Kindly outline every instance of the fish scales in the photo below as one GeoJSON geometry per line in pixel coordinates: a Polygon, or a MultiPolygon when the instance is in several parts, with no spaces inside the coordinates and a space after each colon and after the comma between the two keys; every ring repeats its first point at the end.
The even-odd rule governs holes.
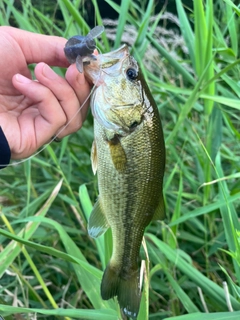
{"type": "Polygon", "coordinates": [[[130,136],[122,137],[121,142],[127,155],[127,161],[126,170],[119,172],[115,168],[113,163],[109,162],[111,156],[108,144],[103,143],[104,131],[95,120],[95,139],[97,145],[101,145],[98,155],[98,164],[103,164],[98,167],[99,189],[101,192],[101,202],[102,208],[106,215],[108,222],[112,229],[114,250],[112,260],[116,263],[120,263],[124,266],[129,255],[135,263],[138,257],[144,229],[133,229],[133,226],[138,225],[147,226],[151,220],[156,209],[157,203],[147,201],[153,194],[155,199],[159,201],[159,185],[160,177],[154,169],[155,166],[161,166],[160,161],[154,155],[154,150],[158,156],[158,151],[161,147],[159,139],[150,139],[151,132],[156,130],[154,123],[147,121],[143,121],[140,127],[133,132],[130,136]],[[123,228],[126,232],[124,238],[122,232],[123,228]],[[121,239],[123,243],[120,243],[121,239]]]}
{"type": "Polygon", "coordinates": [[[92,160],[93,170],[98,172],[98,180],[99,196],[89,220],[88,229],[91,236],[98,237],[111,227],[113,240],[113,249],[112,256],[103,276],[101,287],[101,294],[103,299],[109,299],[116,296],[123,312],[129,317],[136,318],[139,310],[141,295],[139,285],[139,252],[145,228],[153,219],[164,219],[164,207],[162,189],[165,161],[165,148],[162,128],[158,110],[147,85],[135,60],[130,56],[127,45],[110,53],[97,56],[97,60],[84,67],[85,75],[97,84],[91,99],[91,106],[94,117],[94,141],[92,151],[92,160]]]}

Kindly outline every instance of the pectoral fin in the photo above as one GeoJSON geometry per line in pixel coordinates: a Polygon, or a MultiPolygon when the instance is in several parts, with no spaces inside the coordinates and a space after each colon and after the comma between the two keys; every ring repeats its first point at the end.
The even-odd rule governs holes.
{"type": "Polygon", "coordinates": [[[165,218],[165,208],[163,196],[162,194],[159,202],[159,203],[155,212],[152,220],[164,220],[165,218]]]}
{"type": "Polygon", "coordinates": [[[121,142],[119,138],[115,134],[114,138],[108,141],[110,149],[111,158],[115,167],[117,171],[121,171],[120,172],[125,170],[127,162],[127,158],[124,150],[121,144],[121,142]]]}
{"type": "Polygon", "coordinates": [[[88,232],[91,237],[96,238],[100,236],[104,233],[106,232],[106,231],[109,227],[109,225],[105,216],[101,208],[100,201],[99,199],[98,199],[94,206],[88,222],[88,232]]]}
{"type": "Polygon", "coordinates": [[[97,149],[95,140],[94,140],[92,145],[91,152],[91,158],[92,170],[94,174],[95,175],[97,171],[97,149]]]}

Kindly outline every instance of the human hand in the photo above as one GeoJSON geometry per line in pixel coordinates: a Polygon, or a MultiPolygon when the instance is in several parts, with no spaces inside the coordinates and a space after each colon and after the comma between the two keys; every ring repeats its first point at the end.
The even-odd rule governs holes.
{"type": "Polygon", "coordinates": [[[0,27],[0,102],[0,124],[7,139],[11,152],[11,158],[16,159],[24,158],[31,155],[40,147],[48,141],[59,132],[58,139],[78,130],[81,126],[85,118],[87,111],[88,103],[86,103],[79,113],[73,118],[80,106],[84,103],[90,92],[90,84],[85,80],[84,75],[79,73],[74,65],[71,65],[66,72],[65,79],[56,74],[49,66],[54,66],[67,67],[69,64],[65,57],[63,49],[67,39],[59,37],[36,34],[10,27],[0,27]],[[32,63],[38,63],[35,68],[36,81],[32,80],[31,74],[27,65],[32,63]],[[72,118],[74,119],[61,131],[64,126],[72,118]]]}

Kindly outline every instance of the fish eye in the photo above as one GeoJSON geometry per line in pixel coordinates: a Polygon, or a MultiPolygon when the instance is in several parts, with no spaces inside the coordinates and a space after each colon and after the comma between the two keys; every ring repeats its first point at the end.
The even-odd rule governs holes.
{"type": "Polygon", "coordinates": [[[138,73],[136,69],[132,68],[128,68],[126,72],[127,78],[131,81],[133,81],[137,79],[138,75],[138,73]]]}

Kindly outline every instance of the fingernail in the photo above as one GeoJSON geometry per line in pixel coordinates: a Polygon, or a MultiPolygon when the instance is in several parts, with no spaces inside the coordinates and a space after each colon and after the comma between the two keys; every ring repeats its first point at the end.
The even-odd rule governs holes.
{"type": "Polygon", "coordinates": [[[47,65],[45,64],[43,68],[43,75],[47,78],[53,80],[57,78],[57,76],[55,72],[47,65]]]}
{"type": "Polygon", "coordinates": [[[32,82],[32,80],[20,74],[16,74],[16,76],[15,77],[18,82],[28,84],[32,82]]]}

